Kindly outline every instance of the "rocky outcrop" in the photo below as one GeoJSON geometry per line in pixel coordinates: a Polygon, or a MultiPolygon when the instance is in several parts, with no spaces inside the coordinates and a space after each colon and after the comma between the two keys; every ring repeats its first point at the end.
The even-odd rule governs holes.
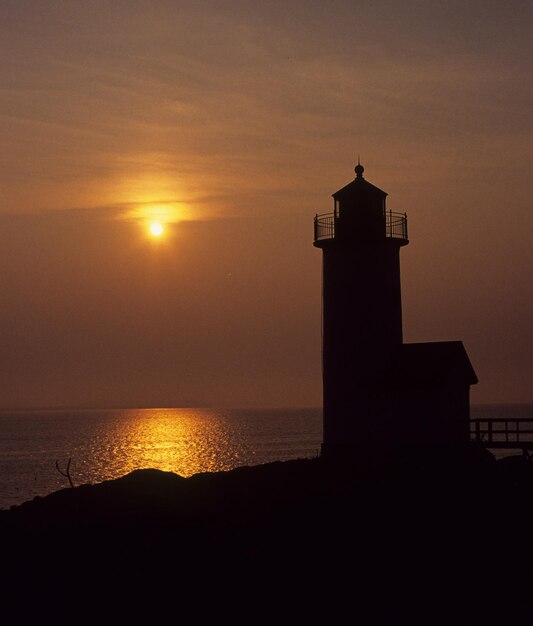
{"type": "Polygon", "coordinates": [[[300,623],[321,618],[329,623],[380,624],[390,623],[507,624],[529,616],[529,590],[532,580],[530,539],[532,516],[533,471],[530,462],[519,459],[496,462],[490,454],[472,446],[454,449],[413,450],[366,467],[347,461],[335,463],[317,459],[283,462],[185,478],[152,469],[136,471],[116,480],[59,491],[0,513],[0,524],[6,613],[13,610],[19,624],[46,617],[74,621],[78,615],[105,623],[126,623],[144,616],[154,623],[163,618],[188,624],[227,619],[249,623],[300,623]]]}

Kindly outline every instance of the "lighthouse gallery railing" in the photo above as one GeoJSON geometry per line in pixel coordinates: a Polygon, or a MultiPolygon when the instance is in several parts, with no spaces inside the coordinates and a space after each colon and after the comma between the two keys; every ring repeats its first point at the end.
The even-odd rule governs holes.
{"type": "MultiPolygon", "coordinates": [[[[385,237],[390,238],[407,239],[407,217],[406,213],[401,213],[390,211],[386,211],[385,216],[385,237]]],[[[335,238],[335,225],[337,217],[334,212],[318,215],[314,217],[314,240],[317,241],[331,239],[335,238]]]]}

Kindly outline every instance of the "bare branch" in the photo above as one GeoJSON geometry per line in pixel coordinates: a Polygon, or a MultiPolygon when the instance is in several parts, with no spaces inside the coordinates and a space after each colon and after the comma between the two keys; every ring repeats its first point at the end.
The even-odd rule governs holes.
{"type": "Polygon", "coordinates": [[[71,458],[69,458],[67,463],[66,470],[66,471],[61,470],[59,466],[59,461],[58,463],[57,459],[55,465],[58,472],[63,476],[68,479],[71,488],[74,488],[74,486],[70,473],[71,458]]]}

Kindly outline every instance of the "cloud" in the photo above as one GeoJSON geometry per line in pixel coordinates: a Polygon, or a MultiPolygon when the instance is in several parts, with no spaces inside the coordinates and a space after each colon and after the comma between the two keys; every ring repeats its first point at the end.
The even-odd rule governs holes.
{"type": "Polygon", "coordinates": [[[530,152],[528,22],[530,3],[467,2],[305,2],[183,2],[43,3],[2,3],[0,44],[5,61],[0,68],[0,200],[3,334],[2,367],[20,397],[45,397],[57,404],[62,397],[88,397],[120,378],[115,399],[160,385],[167,397],[186,398],[237,398],[252,386],[286,396],[287,378],[304,376],[310,397],[318,399],[319,288],[319,254],[310,246],[312,215],[329,209],[331,193],[351,179],[356,155],[360,152],[367,178],[390,193],[390,207],[409,213],[412,243],[403,254],[405,322],[412,339],[448,338],[459,331],[474,353],[508,355],[510,326],[528,336],[529,312],[520,296],[530,263],[529,160],[530,152]],[[138,219],[155,212],[170,221],[165,245],[153,246],[138,219]],[[506,308],[498,304],[499,293],[521,306],[506,308]],[[191,392],[172,397],[172,385],[191,392]],[[478,332],[485,327],[490,341],[478,332]]]}

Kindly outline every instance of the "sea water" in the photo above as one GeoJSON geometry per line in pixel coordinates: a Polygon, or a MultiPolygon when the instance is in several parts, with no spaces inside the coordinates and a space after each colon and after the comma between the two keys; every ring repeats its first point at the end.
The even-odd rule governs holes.
{"type": "Polygon", "coordinates": [[[228,470],[240,466],[261,464],[273,461],[318,456],[322,437],[322,412],[319,408],[251,409],[150,408],[145,409],[4,411],[0,411],[0,508],[5,508],[68,486],[68,480],[58,470],[65,472],[67,464],[71,458],[70,475],[75,485],[99,482],[122,476],[136,469],[155,468],[188,476],[198,473],[228,470]]]}
{"type": "MultiPolygon", "coordinates": [[[[166,408],[162,409],[63,410],[0,411],[0,508],[5,508],[68,486],[68,481],[57,469],[65,472],[67,464],[71,458],[70,475],[75,485],[99,482],[122,476],[135,469],[155,468],[188,476],[201,472],[228,470],[240,466],[260,464],[275,461],[318,456],[322,437],[322,412],[320,408],[254,409],[232,409],[166,408]]],[[[533,405],[473,405],[471,417],[516,418],[533,418],[533,405]]]]}

